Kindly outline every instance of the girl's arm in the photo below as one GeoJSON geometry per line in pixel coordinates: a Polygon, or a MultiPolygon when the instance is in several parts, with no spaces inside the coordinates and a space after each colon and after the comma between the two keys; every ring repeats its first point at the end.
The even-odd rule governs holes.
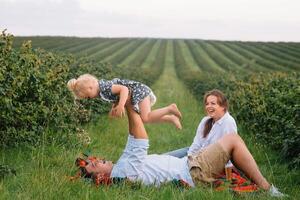
{"type": "Polygon", "coordinates": [[[119,96],[119,101],[117,106],[115,108],[113,113],[112,111],[112,115],[114,116],[121,117],[124,113],[125,115],[125,109],[124,107],[128,97],[128,93],[129,91],[127,87],[122,85],[113,84],[111,90],[113,94],[118,94],[119,96]]]}
{"type": "Polygon", "coordinates": [[[127,99],[128,97],[128,93],[129,91],[127,87],[126,86],[113,84],[112,86],[112,90],[111,88],[113,94],[118,94],[119,96],[119,100],[118,105],[124,107],[127,99]]]}

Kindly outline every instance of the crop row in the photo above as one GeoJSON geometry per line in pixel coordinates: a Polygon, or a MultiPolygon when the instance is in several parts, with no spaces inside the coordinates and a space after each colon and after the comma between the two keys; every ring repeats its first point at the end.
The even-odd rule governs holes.
{"type": "Polygon", "coordinates": [[[252,45],[242,44],[240,42],[236,44],[242,48],[246,49],[260,57],[264,59],[274,63],[275,64],[277,64],[278,70],[282,70],[285,71],[290,69],[291,68],[297,69],[297,64],[294,63],[289,60],[285,60],[278,57],[267,52],[266,51],[256,47],[252,45]]]}
{"type": "Polygon", "coordinates": [[[130,42],[133,41],[130,39],[125,39],[114,42],[107,47],[93,53],[87,56],[90,58],[97,61],[101,61],[108,57],[114,53],[118,50],[122,48],[130,42]]]}
{"type": "Polygon", "coordinates": [[[268,44],[254,43],[252,45],[269,53],[270,54],[275,56],[284,60],[287,60],[295,64],[298,64],[300,61],[300,54],[299,54],[294,51],[292,51],[286,48],[283,48],[273,43],[272,44],[268,44]]]}
{"type": "MultiPolygon", "coordinates": [[[[247,72],[278,71],[298,71],[300,68],[300,45],[297,43],[276,43],[272,42],[268,43],[258,42],[240,42],[193,40],[170,40],[175,44],[174,50],[180,49],[186,64],[190,67],[198,67],[201,71],[214,72],[218,72],[233,71],[242,73],[247,72]]],[[[143,66],[145,62],[149,62],[148,59],[153,58],[154,50],[159,52],[161,47],[154,46],[160,41],[165,41],[158,39],[138,39],[118,38],[112,39],[102,38],[48,37],[19,37],[17,44],[23,39],[29,39],[33,41],[33,47],[41,47],[49,50],[70,52],[78,56],[85,55],[93,60],[100,61],[109,62],[115,65],[120,64],[124,66],[128,65],[143,66]]]]}
{"type": "Polygon", "coordinates": [[[104,61],[111,63],[114,65],[121,63],[131,54],[135,51],[134,50],[138,48],[145,40],[141,39],[136,39],[126,45],[122,48],[121,48],[109,57],[104,59],[104,61]]]}
{"type": "Polygon", "coordinates": [[[121,63],[122,65],[126,66],[130,66],[141,67],[147,58],[149,55],[150,57],[150,53],[154,46],[157,40],[149,39],[148,38],[140,47],[135,49],[134,52],[131,53],[130,56],[127,57],[125,61],[121,63]]]}
{"type": "Polygon", "coordinates": [[[255,72],[258,71],[264,71],[268,70],[264,67],[255,62],[254,62],[241,54],[241,53],[230,48],[223,43],[210,41],[212,42],[207,42],[209,43],[213,46],[225,56],[240,67],[245,69],[246,70],[255,72]]]}
{"type": "Polygon", "coordinates": [[[242,68],[225,56],[213,46],[206,42],[205,42],[198,40],[197,42],[200,46],[211,58],[212,59],[218,64],[218,66],[227,71],[234,71],[240,70],[244,69],[242,68]]]}
{"type": "Polygon", "coordinates": [[[269,70],[282,70],[278,64],[262,58],[258,55],[241,46],[237,45],[237,43],[231,43],[228,42],[224,43],[227,47],[237,52],[246,58],[252,63],[256,63],[261,66],[268,69],[269,70]]]}

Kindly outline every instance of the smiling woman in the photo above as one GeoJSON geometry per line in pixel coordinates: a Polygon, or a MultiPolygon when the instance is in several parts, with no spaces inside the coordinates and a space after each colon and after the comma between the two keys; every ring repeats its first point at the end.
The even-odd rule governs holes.
{"type": "Polygon", "coordinates": [[[210,131],[211,131],[213,124],[223,117],[227,111],[228,109],[228,104],[227,100],[225,96],[221,91],[217,90],[213,90],[208,92],[207,92],[204,97],[204,102],[205,108],[207,115],[211,118],[206,121],[205,126],[203,133],[203,137],[206,138],[210,131]]]}
{"type": "MultiPolygon", "coordinates": [[[[171,155],[177,157],[182,157],[188,155],[190,156],[202,150],[211,144],[215,143],[226,134],[237,134],[237,126],[235,121],[233,117],[229,113],[229,105],[227,99],[223,93],[219,90],[213,89],[215,90],[208,91],[204,96],[203,100],[204,108],[207,114],[201,121],[198,126],[197,131],[192,144],[189,148],[185,148],[166,153],[166,154],[171,155]]],[[[232,166],[231,160],[226,164],[227,168],[232,166]]]]}
{"type": "MultiPolygon", "coordinates": [[[[236,123],[233,117],[229,114],[228,109],[228,104],[227,99],[223,93],[219,90],[212,90],[207,92],[204,96],[204,105],[207,116],[202,119],[197,129],[196,136],[195,136],[192,144],[189,148],[187,154],[192,155],[201,150],[202,150],[209,145],[214,143],[218,141],[222,137],[227,134],[231,134],[232,133],[237,134],[237,128],[236,123]]],[[[232,166],[230,160],[227,164],[227,166],[232,166]]]]}

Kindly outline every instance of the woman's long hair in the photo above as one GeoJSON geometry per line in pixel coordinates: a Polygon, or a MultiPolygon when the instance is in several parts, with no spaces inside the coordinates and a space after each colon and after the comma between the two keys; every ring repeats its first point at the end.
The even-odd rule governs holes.
{"type": "MultiPolygon", "coordinates": [[[[203,101],[204,107],[205,108],[206,103],[208,96],[213,96],[217,97],[217,103],[221,106],[225,108],[225,112],[228,111],[228,103],[227,99],[223,93],[219,90],[215,89],[210,91],[209,91],[205,93],[203,101]]],[[[213,118],[210,118],[206,121],[203,133],[203,138],[206,138],[212,128],[213,124],[213,118]]]]}

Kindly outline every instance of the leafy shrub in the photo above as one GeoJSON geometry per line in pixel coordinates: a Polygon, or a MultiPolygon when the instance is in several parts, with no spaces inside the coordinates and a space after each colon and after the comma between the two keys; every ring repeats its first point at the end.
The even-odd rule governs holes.
{"type": "Polygon", "coordinates": [[[1,46],[0,53],[0,107],[1,105],[0,114],[0,141],[2,145],[16,145],[22,142],[36,144],[40,141],[43,131],[48,127],[61,132],[71,132],[77,122],[88,116],[84,115],[76,115],[83,111],[70,105],[74,103],[67,99],[70,95],[65,86],[65,81],[69,70],[69,66],[72,61],[72,58],[61,57],[57,55],[40,50],[32,50],[30,42],[24,43],[18,52],[11,48],[13,36],[2,32],[0,42],[1,46]]]}
{"type": "Polygon", "coordinates": [[[0,180],[2,180],[5,176],[12,175],[16,175],[16,170],[12,168],[7,165],[3,164],[0,163],[0,180]]]}
{"type": "MultiPolygon", "coordinates": [[[[75,104],[73,98],[67,88],[65,83],[71,78],[82,72],[88,73],[90,68],[91,64],[87,59],[75,59],[72,55],[56,54],[40,49],[32,49],[30,41],[24,42],[21,48],[18,50],[12,48],[13,36],[3,31],[1,35],[0,44],[1,51],[0,56],[0,120],[1,125],[0,130],[0,143],[5,146],[15,146],[21,143],[34,144],[39,144],[45,131],[48,131],[46,140],[53,141],[53,136],[61,143],[70,143],[71,139],[77,137],[78,130],[78,125],[89,121],[92,113],[102,113],[108,110],[108,106],[102,102],[95,103],[91,102],[86,106],[79,103],[75,104]],[[95,108],[92,110],[88,106],[95,108]]],[[[111,67],[107,64],[98,63],[91,66],[97,66],[96,72],[101,73],[105,79],[111,73],[111,67]]]]}
{"type": "Polygon", "coordinates": [[[300,80],[299,73],[291,73],[287,74],[278,72],[278,73],[254,75],[249,77],[243,81],[236,82],[235,87],[235,91],[231,94],[229,93],[234,112],[238,120],[242,122],[244,126],[248,128],[258,139],[263,141],[275,149],[281,151],[285,158],[289,159],[292,158],[295,166],[300,164],[300,132],[299,127],[300,103],[300,80]]]}

